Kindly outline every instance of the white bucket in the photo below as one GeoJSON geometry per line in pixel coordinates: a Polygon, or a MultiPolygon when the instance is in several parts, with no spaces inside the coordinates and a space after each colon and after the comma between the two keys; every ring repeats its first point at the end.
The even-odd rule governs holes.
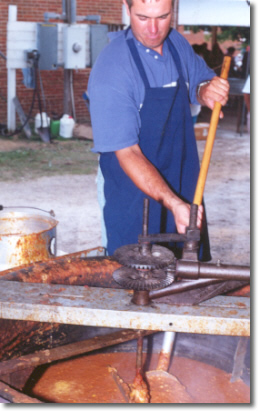
{"type": "Polygon", "coordinates": [[[73,131],[75,123],[74,119],[70,116],[66,114],[64,114],[60,121],[60,136],[64,138],[71,138],[73,135],[73,131]]]}
{"type": "Polygon", "coordinates": [[[42,114],[42,121],[41,119],[41,115],[40,113],[36,114],[35,119],[35,127],[34,129],[35,133],[38,133],[38,131],[37,129],[41,127],[46,127],[50,126],[50,119],[44,111],[42,114]]]}

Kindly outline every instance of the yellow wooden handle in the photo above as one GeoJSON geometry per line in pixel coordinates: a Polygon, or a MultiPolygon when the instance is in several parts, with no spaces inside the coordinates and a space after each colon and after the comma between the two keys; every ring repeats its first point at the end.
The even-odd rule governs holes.
{"type": "MultiPolygon", "coordinates": [[[[210,124],[207,138],[204,152],[201,166],[196,188],[193,203],[199,205],[202,203],[203,194],[206,180],[210,161],[212,151],[214,142],[221,109],[221,104],[216,101],[212,112],[210,124]]],[[[220,78],[227,79],[231,61],[231,57],[225,56],[223,62],[220,78]]]]}

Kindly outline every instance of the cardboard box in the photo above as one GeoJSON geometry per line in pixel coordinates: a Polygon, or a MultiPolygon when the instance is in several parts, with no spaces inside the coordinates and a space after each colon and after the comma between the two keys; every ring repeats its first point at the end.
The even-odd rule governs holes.
{"type": "Polygon", "coordinates": [[[194,129],[195,135],[196,140],[206,140],[208,135],[209,127],[209,123],[197,123],[194,125],[194,129]]]}

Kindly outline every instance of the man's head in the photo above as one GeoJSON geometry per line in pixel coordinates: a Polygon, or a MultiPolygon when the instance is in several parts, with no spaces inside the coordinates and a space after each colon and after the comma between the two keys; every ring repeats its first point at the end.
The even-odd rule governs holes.
{"type": "Polygon", "coordinates": [[[162,47],[171,27],[172,15],[172,0],[123,0],[124,3],[131,21],[131,27],[135,37],[145,46],[154,50],[162,54],[162,47]]]}
{"type": "MultiPolygon", "coordinates": [[[[126,0],[127,6],[128,4],[128,6],[130,10],[133,3],[133,0],[126,0]]],[[[148,2],[148,0],[142,0],[142,2],[148,2]]],[[[173,6],[173,1],[175,0],[172,0],[172,4],[173,6]]]]}

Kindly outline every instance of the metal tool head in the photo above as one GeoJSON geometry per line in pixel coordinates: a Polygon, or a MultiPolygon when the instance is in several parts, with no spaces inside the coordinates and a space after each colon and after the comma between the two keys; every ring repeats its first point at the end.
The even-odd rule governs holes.
{"type": "Polygon", "coordinates": [[[116,250],[114,254],[115,259],[121,264],[128,267],[132,267],[138,269],[156,269],[163,268],[173,263],[174,259],[174,255],[172,251],[166,248],[161,246],[155,245],[150,246],[148,250],[143,249],[142,245],[136,244],[132,244],[123,246],[116,250]]]}
{"type": "Polygon", "coordinates": [[[162,288],[166,287],[174,282],[174,277],[172,273],[159,269],[146,270],[129,267],[122,267],[113,272],[113,276],[114,280],[120,285],[128,289],[140,291],[150,290],[162,288]]]}

